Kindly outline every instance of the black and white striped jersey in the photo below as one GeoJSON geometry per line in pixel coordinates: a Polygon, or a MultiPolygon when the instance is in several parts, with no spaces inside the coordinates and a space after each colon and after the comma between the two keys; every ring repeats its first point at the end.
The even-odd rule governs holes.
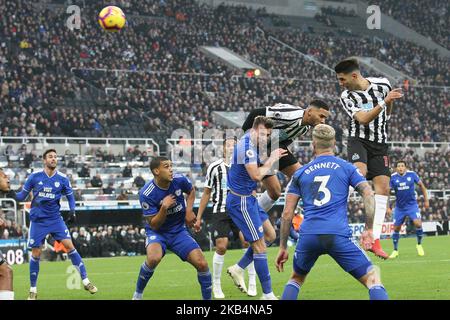
{"type": "Polygon", "coordinates": [[[349,137],[354,137],[378,143],[387,143],[387,122],[389,119],[385,109],[372,121],[367,125],[362,125],[353,118],[355,114],[360,111],[368,111],[374,108],[379,102],[383,100],[392,89],[388,79],[384,78],[378,78],[370,77],[365,79],[371,82],[367,90],[356,90],[352,91],[346,90],[342,92],[340,101],[346,112],[350,117],[349,132],[349,137]]]}
{"type": "Polygon", "coordinates": [[[266,117],[271,118],[274,122],[274,129],[280,130],[280,141],[293,140],[297,137],[306,134],[310,130],[311,126],[302,124],[304,113],[304,109],[300,107],[292,105],[279,103],[272,106],[266,106],[266,117]]]}
{"type": "Polygon", "coordinates": [[[212,189],[212,195],[211,195],[213,206],[213,213],[225,212],[226,210],[227,181],[227,172],[230,166],[226,164],[223,159],[220,159],[210,164],[207,170],[206,178],[204,187],[212,189]]]}

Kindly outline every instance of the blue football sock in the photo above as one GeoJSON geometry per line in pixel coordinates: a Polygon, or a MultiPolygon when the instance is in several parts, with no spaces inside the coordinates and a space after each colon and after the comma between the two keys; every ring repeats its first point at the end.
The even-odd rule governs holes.
{"type": "Polygon", "coordinates": [[[395,230],[392,237],[394,248],[394,250],[397,251],[398,249],[398,244],[400,236],[400,233],[396,231],[395,230]]]}
{"type": "Polygon", "coordinates": [[[242,269],[246,269],[248,265],[252,262],[253,262],[253,251],[252,247],[249,247],[244,254],[239,262],[238,261],[238,266],[242,268],[242,269]]]}
{"type": "Polygon", "coordinates": [[[200,283],[203,300],[211,300],[212,298],[212,279],[210,271],[209,270],[205,272],[199,272],[197,273],[198,277],[198,282],[200,283]]]}
{"type": "Polygon", "coordinates": [[[261,284],[264,295],[272,292],[271,279],[269,271],[267,259],[267,255],[266,253],[262,253],[258,254],[254,253],[253,257],[255,269],[261,284]]]}
{"type": "Polygon", "coordinates": [[[377,285],[370,288],[369,291],[370,300],[387,300],[389,299],[387,293],[385,289],[382,285],[377,285]]]}
{"type": "Polygon", "coordinates": [[[40,258],[36,258],[32,256],[31,255],[29,268],[30,272],[30,286],[32,287],[36,287],[39,271],[39,267],[40,258]]]}
{"type": "Polygon", "coordinates": [[[300,284],[293,280],[289,280],[285,287],[285,288],[282,295],[281,300],[297,300],[300,289],[300,284]]]}
{"type": "Polygon", "coordinates": [[[79,272],[82,279],[83,279],[87,278],[87,274],[86,269],[83,262],[81,257],[75,248],[68,253],[69,258],[71,259],[72,263],[79,272]]]}
{"type": "Polygon", "coordinates": [[[416,228],[416,229],[417,242],[420,246],[422,241],[423,235],[423,229],[421,228],[416,228]]]}
{"type": "Polygon", "coordinates": [[[154,269],[152,269],[144,262],[141,266],[136,286],[136,292],[140,294],[142,294],[148,282],[152,276],[154,272],[154,269]]]}

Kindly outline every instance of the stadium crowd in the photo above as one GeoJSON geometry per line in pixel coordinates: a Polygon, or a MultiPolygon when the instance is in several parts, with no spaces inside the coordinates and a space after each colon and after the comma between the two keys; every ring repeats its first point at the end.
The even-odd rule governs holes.
{"type": "Polygon", "coordinates": [[[416,31],[417,32],[432,39],[437,43],[450,50],[450,22],[448,18],[450,13],[450,9],[447,2],[438,0],[412,0],[408,1],[407,6],[403,5],[399,2],[395,0],[380,0],[381,9],[390,16],[416,31]]]}

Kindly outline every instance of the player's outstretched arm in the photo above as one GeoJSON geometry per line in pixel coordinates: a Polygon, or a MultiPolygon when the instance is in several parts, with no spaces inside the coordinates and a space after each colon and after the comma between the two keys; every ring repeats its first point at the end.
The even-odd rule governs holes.
{"type": "Polygon", "coordinates": [[[198,233],[201,229],[201,222],[203,214],[206,208],[210,198],[211,194],[211,188],[205,187],[200,201],[198,212],[196,218],[196,222],[194,226],[194,231],[198,233]]]}
{"type": "Polygon", "coordinates": [[[284,271],[284,263],[288,261],[287,242],[289,236],[292,223],[292,220],[294,216],[294,212],[300,197],[298,195],[290,193],[286,193],[285,204],[281,219],[280,232],[280,244],[279,251],[278,255],[276,259],[276,267],[279,272],[284,271]]]}

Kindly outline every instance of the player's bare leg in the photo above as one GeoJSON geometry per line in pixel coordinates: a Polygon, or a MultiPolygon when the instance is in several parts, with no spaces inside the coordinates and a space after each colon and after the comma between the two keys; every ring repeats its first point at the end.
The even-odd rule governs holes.
{"type": "Polygon", "coordinates": [[[281,300],[297,300],[300,289],[304,282],[305,282],[307,275],[301,275],[293,271],[293,272],[290,279],[287,283],[283,292],[281,300]]]}
{"type": "Polygon", "coordinates": [[[388,300],[388,296],[386,291],[381,281],[381,277],[380,275],[379,268],[375,266],[372,266],[365,275],[357,280],[364,285],[369,291],[370,300],[388,300]]]}
{"type": "MultiPolygon", "coordinates": [[[[389,177],[385,176],[376,176],[373,180],[375,191],[375,197],[376,205],[373,229],[374,242],[372,248],[368,250],[372,252],[377,256],[383,259],[387,259],[388,255],[382,250],[380,242],[382,227],[387,209],[387,201],[389,193],[389,177]],[[386,188],[385,181],[387,178],[387,194],[388,195],[384,196],[376,191],[386,193],[386,188]],[[382,185],[384,188],[379,187],[382,185]],[[384,213],[382,211],[384,207],[384,213]]],[[[356,162],[352,164],[354,164],[359,170],[364,177],[367,177],[367,164],[363,162],[356,162]]]]}
{"type": "Polygon", "coordinates": [[[398,249],[398,244],[400,235],[401,225],[397,226],[394,226],[394,232],[392,236],[393,241],[394,249],[390,256],[389,255],[389,259],[393,259],[398,257],[399,254],[398,249]]]}
{"type": "Polygon", "coordinates": [[[211,300],[212,296],[212,283],[211,274],[209,270],[208,264],[201,249],[194,249],[188,254],[187,261],[196,268],[198,280],[200,284],[201,288],[202,296],[204,300],[211,300]]]}
{"type": "Polygon", "coordinates": [[[421,243],[422,241],[423,234],[422,223],[421,219],[414,219],[413,222],[416,229],[417,241],[417,243],[416,248],[419,256],[423,256],[425,255],[424,250],[421,243]]]}
{"type": "Polygon", "coordinates": [[[13,281],[13,271],[11,267],[5,262],[2,262],[4,263],[0,265],[0,300],[14,300],[13,281]]]}
{"type": "Polygon", "coordinates": [[[91,292],[89,293],[94,294],[99,290],[88,280],[86,269],[81,257],[75,248],[73,244],[71,239],[63,239],[65,240],[61,240],[61,242],[67,250],[69,258],[70,258],[72,263],[74,266],[78,271],[79,272],[82,279],[83,285],[85,290],[91,292]]]}
{"type": "Polygon", "coordinates": [[[143,296],[143,292],[148,282],[152,276],[156,267],[158,266],[163,256],[162,246],[158,243],[150,243],[146,248],[146,259],[143,263],[140,268],[140,272],[138,278],[135,292],[134,292],[132,300],[142,300],[143,296]]]}
{"type": "Polygon", "coordinates": [[[40,248],[32,248],[32,252],[29,265],[30,275],[30,288],[28,298],[28,300],[37,300],[37,281],[39,273],[39,269],[41,250],[40,248]]]}
{"type": "Polygon", "coordinates": [[[215,253],[213,257],[213,294],[215,299],[221,299],[225,297],[221,287],[221,277],[224,261],[224,257],[226,253],[229,241],[227,237],[223,237],[221,238],[217,238],[215,242],[216,249],[215,253]]]}
{"type": "MultiPolygon", "coordinates": [[[[246,269],[248,273],[248,286],[247,295],[252,297],[257,296],[256,275],[256,271],[254,266],[254,262],[252,261],[247,267],[246,269]]],[[[245,253],[250,246],[250,243],[246,241],[245,240],[243,235],[242,232],[239,232],[239,238],[241,242],[242,247],[245,253]]]]}

